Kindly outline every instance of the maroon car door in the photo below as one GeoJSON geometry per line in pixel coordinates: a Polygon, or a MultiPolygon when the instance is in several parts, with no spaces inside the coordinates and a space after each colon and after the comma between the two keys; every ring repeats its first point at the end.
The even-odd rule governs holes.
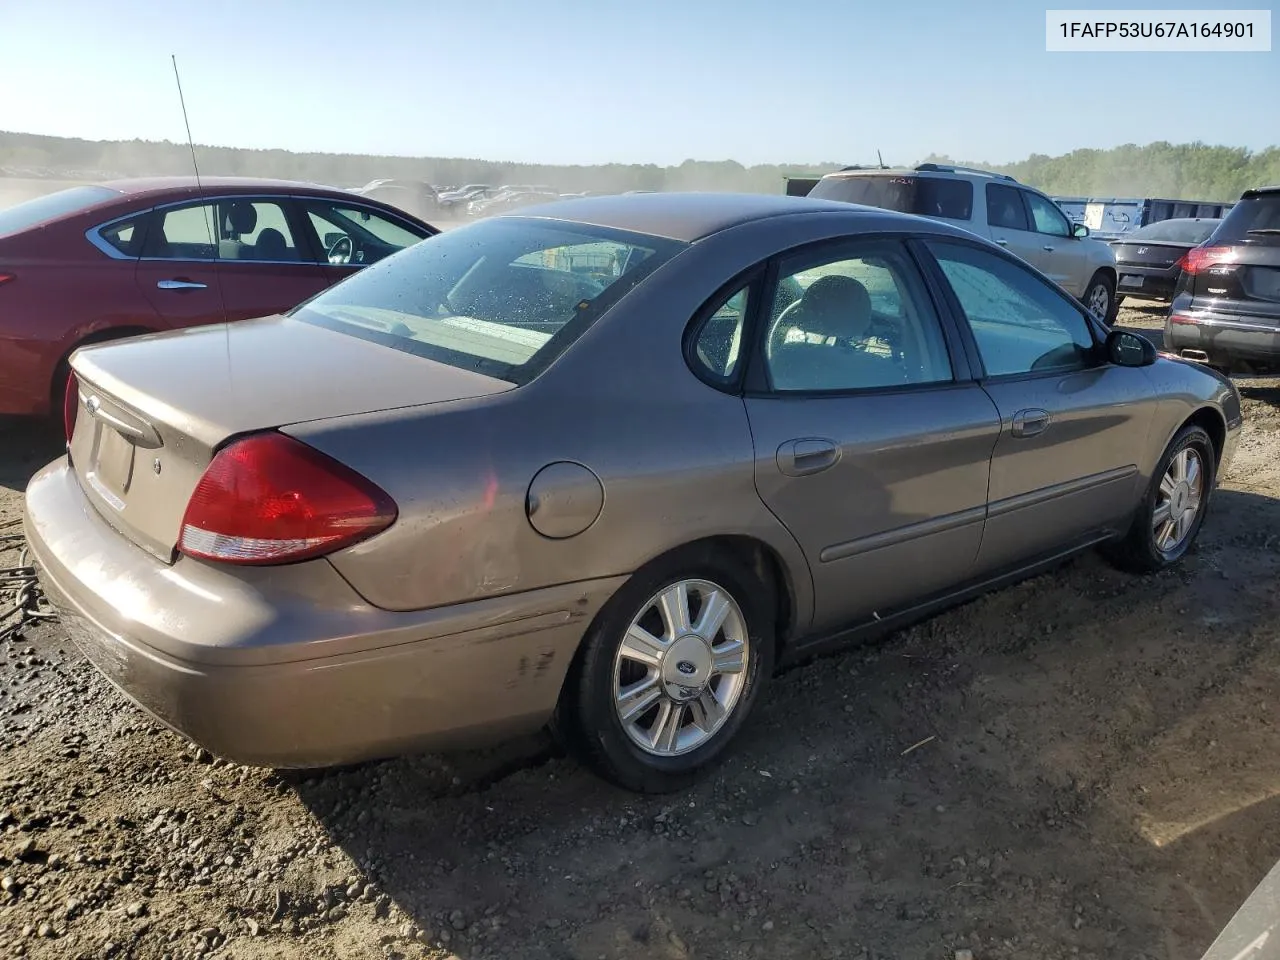
{"type": "Polygon", "coordinates": [[[169,326],[178,327],[217,322],[241,320],[285,312],[323,289],[331,282],[323,267],[314,261],[308,246],[297,242],[297,232],[291,224],[290,202],[283,198],[219,197],[158,210],[151,223],[137,275],[140,286],[169,326]]]}
{"type": "Polygon", "coordinates": [[[172,328],[223,322],[224,312],[218,287],[217,260],[213,206],[208,204],[191,203],[160,208],[152,215],[147,225],[141,256],[137,264],[135,278],[141,292],[156,310],[162,326],[172,328]]]}
{"type": "Polygon", "coordinates": [[[228,320],[241,320],[281,313],[291,309],[327,287],[333,281],[324,267],[315,260],[311,246],[297,226],[292,200],[279,197],[267,198],[225,198],[216,203],[220,231],[218,268],[228,320]]]}

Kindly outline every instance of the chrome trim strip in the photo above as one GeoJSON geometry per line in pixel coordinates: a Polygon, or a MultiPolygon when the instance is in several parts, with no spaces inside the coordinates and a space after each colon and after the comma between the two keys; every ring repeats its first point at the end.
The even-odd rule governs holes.
{"type": "Polygon", "coordinates": [[[1057,499],[1098,486],[1131,478],[1138,473],[1137,465],[1131,465],[1056,484],[1036,490],[991,502],[988,507],[988,519],[1000,516],[1057,499]]]}
{"type": "Polygon", "coordinates": [[[932,519],[915,523],[854,540],[824,547],[818,556],[823,563],[841,560],[860,554],[910,541],[922,537],[942,533],[984,521],[988,509],[983,505],[932,519]]]}

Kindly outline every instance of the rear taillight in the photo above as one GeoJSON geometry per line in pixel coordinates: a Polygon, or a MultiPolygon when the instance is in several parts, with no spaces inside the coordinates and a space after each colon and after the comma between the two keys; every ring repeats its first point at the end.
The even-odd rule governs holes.
{"type": "Polygon", "coordinates": [[[79,403],[78,380],[73,372],[68,377],[64,391],[63,404],[64,428],[68,445],[72,439],[79,409],[79,403]]]}
{"type": "Polygon", "coordinates": [[[3,285],[9,282],[16,280],[16,275],[0,271],[0,285],[3,285]]]}
{"type": "Polygon", "coordinates": [[[1177,325],[1196,325],[1197,321],[1194,317],[1181,314],[1171,314],[1169,318],[1169,323],[1177,325]]]}
{"type": "Polygon", "coordinates": [[[308,560],[353,544],[389,527],[397,517],[397,507],[387,494],[370,481],[317,450],[287,436],[275,432],[252,435],[232,443],[217,453],[197,485],[185,512],[178,548],[189,556],[235,564],[266,565],[308,560]]]}
{"type": "Polygon", "coordinates": [[[1179,260],[1177,265],[1183,272],[1193,275],[1203,272],[1215,266],[1223,266],[1233,264],[1238,257],[1238,250],[1233,247],[1197,247],[1190,250],[1179,260]]]}

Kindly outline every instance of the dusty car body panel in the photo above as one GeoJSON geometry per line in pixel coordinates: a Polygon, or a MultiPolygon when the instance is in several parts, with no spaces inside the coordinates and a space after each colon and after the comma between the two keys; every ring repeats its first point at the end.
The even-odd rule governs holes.
{"type": "Polygon", "coordinates": [[[584,627],[623,580],[606,578],[414,613],[393,613],[367,605],[325,561],[233,573],[186,557],[169,567],[115,534],[85,501],[72,474],[58,460],[29,483],[27,535],[46,590],[74,641],[109,679],[155,717],[221,755],[270,766],[313,766],[392,754],[404,748],[487,742],[544,725],[550,716],[584,627]]]}

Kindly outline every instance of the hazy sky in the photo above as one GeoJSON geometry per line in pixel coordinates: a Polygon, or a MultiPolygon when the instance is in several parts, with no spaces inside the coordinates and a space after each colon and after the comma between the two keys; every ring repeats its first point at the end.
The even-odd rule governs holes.
{"type": "MultiPolygon", "coordinates": [[[[185,139],[169,56],[177,53],[196,142],[218,145],[555,162],[679,162],[687,158],[757,162],[873,161],[878,147],[887,162],[915,162],[931,152],[993,163],[1129,142],[1194,141],[1259,148],[1280,141],[1280,52],[1237,54],[1047,54],[1044,7],[1073,4],[936,0],[906,2],[715,0],[244,0],[0,0],[0,52],[4,65],[0,129],[100,139],[185,139]]],[[[1093,1],[1094,8],[1134,6],[1093,1]]]]}

